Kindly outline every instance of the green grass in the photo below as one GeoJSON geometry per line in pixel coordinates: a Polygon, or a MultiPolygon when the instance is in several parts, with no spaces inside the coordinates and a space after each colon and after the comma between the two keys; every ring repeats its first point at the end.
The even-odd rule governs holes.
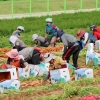
{"type": "MultiPolygon", "coordinates": [[[[32,34],[36,33],[42,36],[46,35],[45,34],[45,27],[46,25],[45,20],[47,17],[51,17],[52,16],[44,16],[40,17],[33,17],[18,19],[0,20],[0,36],[1,38],[0,47],[11,47],[10,43],[9,45],[9,40],[8,38],[12,33],[15,29],[16,31],[16,27],[20,25],[24,26],[25,30],[24,34],[23,32],[22,34],[23,38],[22,39],[25,43],[25,44],[29,46],[33,46],[35,44],[32,41],[32,34]]],[[[83,14],[83,12],[71,14],[65,14],[53,15],[52,17],[53,21],[54,25],[55,23],[59,28],[64,30],[64,32],[71,34],[75,36],[77,32],[77,30],[82,29],[86,29],[84,30],[90,31],[89,26],[91,23],[96,25],[99,26],[100,26],[100,24],[98,20],[100,19],[99,17],[100,13],[99,11],[94,11],[92,12],[84,12],[83,14]]]]}
{"type": "MultiPolygon", "coordinates": [[[[14,14],[27,13],[31,12],[30,11],[30,0],[14,0],[14,14]]],[[[47,0],[32,0],[32,5],[31,3],[32,7],[32,13],[35,12],[47,12],[47,0]]],[[[50,0],[50,8],[49,6],[50,11],[58,11],[62,10],[60,11],[64,10],[64,0],[50,0]]],[[[12,10],[11,9],[11,0],[6,0],[8,1],[0,1],[0,9],[3,9],[1,10],[0,11],[0,15],[3,14],[11,14],[12,10]]],[[[80,8],[80,0],[67,0],[66,9],[67,10],[79,10],[80,8]]],[[[81,8],[85,9],[96,8],[96,0],[83,0],[83,5],[82,5],[83,7],[81,8]]],[[[98,8],[100,8],[100,1],[98,0],[98,8]]]]}
{"type": "MultiPolygon", "coordinates": [[[[30,88],[19,91],[9,91],[3,94],[0,94],[0,98],[2,96],[8,96],[12,94],[14,95],[16,94],[20,94],[24,92],[32,94],[30,93],[32,93],[43,90],[46,91],[50,90],[51,89],[59,88],[63,89],[64,93],[59,95],[45,96],[37,98],[39,100],[52,100],[56,99],[56,100],[69,97],[74,96],[83,96],[91,94],[89,93],[100,94],[100,87],[98,87],[98,84],[100,84],[100,76],[99,78],[87,79],[75,81],[70,82],[66,83],[52,84],[48,86],[47,85],[43,86],[33,87],[35,88],[30,88]]],[[[25,28],[25,33],[22,33],[23,37],[22,39],[28,46],[32,46],[34,45],[32,41],[32,35],[33,33],[37,33],[43,36],[44,34],[45,27],[45,23],[44,21],[47,16],[45,17],[41,17],[35,18],[37,17],[31,18],[16,19],[12,20],[1,20],[0,26],[0,47],[11,47],[11,44],[10,46],[9,41],[8,36],[16,29],[17,25],[23,25],[25,28]]],[[[75,36],[78,29],[85,29],[89,31],[89,24],[92,23],[96,24],[96,25],[100,26],[99,19],[99,12],[91,12],[87,13],[82,13],[68,14],[64,14],[52,16],[54,21],[57,25],[59,27],[65,31],[67,33],[69,33],[75,36]],[[60,19],[57,19],[58,18],[60,19]]],[[[31,77],[24,79],[19,80],[22,82],[26,81],[37,80],[45,78],[45,76],[41,76],[37,77],[31,77]]],[[[86,53],[86,49],[85,49],[81,51],[79,57],[80,59],[85,58],[86,53]]],[[[91,69],[92,67],[94,71],[100,70],[100,67],[98,66],[90,66],[91,69]]],[[[59,55],[61,56],[61,54],[56,54],[59,55]]],[[[0,63],[4,63],[2,62],[0,62],[0,63]]]]}
{"type": "Polygon", "coordinates": [[[26,94],[30,95],[35,92],[38,92],[42,90],[46,92],[46,91],[49,92],[49,90],[59,89],[63,91],[63,94],[57,95],[53,94],[55,95],[50,96],[46,97],[48,96],[39,96],[38,95],[37,100],[56,100],[54,98],[62,100],[64,98],[75,96],[85,96],[90,94],[91,93],[96,94],[100,94],[100,90],[99,85],[100,81],[100,77],[96,77],[98,78],[93,79],[95,78],[91,79],[86,79],[74,81],[68,82],[66,83],[52,84],[44,86],[38,86],[33,88],[29,88],[19,91],[10,91],[12,90],[5,92],[6,93],[0,95],[0,99],[1,98],[5,96],[14,95],[24,93],[28,93],[26,94]],[[46,98],[50,98],[48,99],[46,99],[46,98]],[[45,98],[45,99],[42,99],[44,98],[45,98]],[[99,86],[96,86],[97,85],[99,86]]]}
{"type": "MultiPolygon", "coordinates": [[[[23,96],[19,99],[22,100],[23,100],[22,98],[25,98],[23,99],[27,98],[28,95],[28,97],[31,98],[29,97],[33,95],[31,94],[37,93],[38,95],[35,100],[63,100],[65,98],[76,96],[80,96],[78,97],[90,95],[91,93],[94,94],[100,94],[100,76],[98,76],[98,77],[90,79],[86,78],[87,79],[81,80],[81,79],[76,81],[72,81],[65,83],[67,82],[63,83],[54,84],[50,84],[43,86],[38,86],[30,88],[25,89],[18,91],[14,91],[10,90],[0,95],[0,99],[1,98],[0,100],[3,100],[2,99],[2,98],[7,96],[9,97],[13,95],[15,98],[17,93],[18,94],[21,95],[22,93],[26,93],[27,95],[27,96],[24,97],[23,96]],[[39,96],[39,90],[40,92],[42,91],[47,92],[51,91],[55,91],[55,89],[59,89],[64,92],[62,93],[64,94],[57,95],[53,94],[53,95],[46,96],[45,94],[45,96],[41,96],[41,93],[39,96]]],[[[45,79],[46,76],[44,75],[42,76],[38,76],[34,77],[30,76],[29,78],[22,79],[20,80],[21,82],[32,81],[36,80],[45,79]]],[[[100,70],[100,67],[98,66],[90,66],[90,68],[93,68],[94,71],[100,70]]],[[[84,49],[80,54],[79,58],[82,57],[84,57],[84,52],[86,52],[86,49],[84,49]]],[[[31,100],[29,99],[27,99],[27,100],[31,100]]]]}

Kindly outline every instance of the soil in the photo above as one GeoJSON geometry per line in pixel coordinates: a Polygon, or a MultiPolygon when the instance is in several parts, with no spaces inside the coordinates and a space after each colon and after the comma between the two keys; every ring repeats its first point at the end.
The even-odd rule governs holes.
{"type": "MultiPolygon", "coordinates": [[[[3,97],[3,99],[1,100],[37,100],[35,99],[41,96],[48,96],[55,95],[59,95],[63,93],[63,90],[61,89],[53,89],[51,90],[37,91],[33,93],[28,93],[24,92],[26,93],[23,92],[23,93],[11,95],[3,97]]],[[[37,81],[33,82],[35,81],[25,82],[21,82],[21,89],[23,90],[31,87],[40,86],[50,85],[50,83],[46,81],[40,80],[37,81]]],[[[6,62],[7,59],[5,55],[3,54],[9,51],[11,49],[7,49],[7,48],[2,50],[2,48],[0,48],[0,52],[3,52],[0,57],[0,62],[6,62]]],[[[79,64],[78,68],[87,68],[90,67],[85,65],[85,60],[86,58],[84,57],[79,59],[78,60],[78,66],[79,64]]],[[[54,54],[56,54],[62,50],[62,46],[61,45],[58,49],[58,45],[55,49],[54,47],[51,52],[54,54]]],[[[64,100],[80,100],[81,97],[74,96],[74,97],[63,99],[64,100]]],[[[100,76],[100,70],[96,70],[94,73],[94,77],[100,76]]],[[[43,49],[46,53],[47,51],[50,52],[50,47],[47,49],[43,49]]],[[[76,78],[73,76],[72,75],[71,80],[73,80],[76,78]]],[[[96,86],[100,88],[100,85],[96,85],[96,86]]],[[[94,85],[96,84],[91,84],[94,85]]],[[[72,64],[72,61],[71,62],[72,64]]]]}
{"type": "Polygon", "coordinates": [[[65,100],[80,100],[81,98],[82,97],[75,96],[73,97],[62,99],[65,100]]]}
{"type": "Polygon", "coordinates": [[[31,93],[27,93],[25,92],[24,94],[24,92],[20,94],[10,95],[5,97],[4,96],[2,100],[36,100],[36,98],[43,96],[48,96],[55,95],[59,95],[63,93],[63,90],[59,89],[55,89],[51,90],[47,91],[49,90],[45,91],[47,90],[42,91],[44,90],[40,91],[37,91],[33,93],[29,94],[31,93]]]}
{"type": "Polygon", "coordinates": [[[33,81],[21,82],[21,90],[23,90],[31,87],[42,86],[46,86],[52,84],[50,82],[42,80],[35,80],[37,81],[33,81]]]}

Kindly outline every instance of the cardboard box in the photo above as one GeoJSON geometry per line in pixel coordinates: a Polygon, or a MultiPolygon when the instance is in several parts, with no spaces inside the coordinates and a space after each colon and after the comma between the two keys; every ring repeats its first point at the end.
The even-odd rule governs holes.
{"type": "Polygon", "coordinates": [[[0,82],[0,93],[6,92],[8,90],[19,90],[20,88],[20,81],[16,80],[5,80],[7,81],[0,82]]]}
{"type": "Polygon", "coordinates": [[[73,73],[74,75],[75,67],[68,63],[67,62],[67,67],[71,76],[73,73]]]}
{"type": "Polygon", "coordinates": [[[17,70],[17,68],[9,68],[11,69],[7,69],[5,70],[10,71],[12,81],[13,80],[18,79],[19,75],[18,77],[17,70]]]}
{"type": "Polygon", "coordinates": [[[20,78],[28,78],[31,74],[31,76],[35,76],[40,75],[38,76],[45,74],[49,75],[48,74],[49,68],[49,64],[47,63],[48,64],[43,63],[39,63],[41,64],[35,65],[29,64],[29,70],[27,72],[23,72],[23,70],[26,68],[18,68],[18,70],[20,78]]]}
{"type": "Polygon", "coordinates": [[[29,63],[30,71],[30,75],[33,76],[35,75],[34,69],[34,65],[30,64],[29,63]]]}
{"type": "Polygon", "coordinates": [[[97,40],[95,43],[95,48],[99,50],[100,50],[100,40],[97,40]]]}
{"type": "Polygon", "coordinates": [[[96,53],[95,51],[95,56],[98,60],[97,59],[97,64],[100,65],[100,53],[96,53]]]}
{"type": "Polygon", "coordinates": [[[86,65],[89,65],[87,64],[92,65],[96,66],[100,64],[100,54],[95,52],[93,53],[87,53],[86,56],[86,65]]]}
{"type": "Polygon", "coordinates": [[[62,82],[66,82],[70,81],[70,76],[68,68],[61,68],[63,69],[53,70],[50,71],[51,83],[55,83],[62,82]]]}
{"type": "Polygon", "coordinates": [[[93,78],[93,69],[87,68],[81,68],[77,70],[75,70],[75,80],[77,80],[83,78],[93,78]]]}
{"type": "Polygon", "coordinates": [[[30,75],[30,67],[27,72],[23,71],[26,69],[24,68],[18,68],[19,76],[21,78],[28,78],[30,75]]]}
{"type": "Polygon", "coordinates": [[[11,69],[0,70],[0,83],[2,81],[9,80],[12,79],[10,80],[14,79],[18,79],[17,73],[16,72],[16,68],[9,68],[11,69]]]}
{"type": "Polygon", "coordinates": [[[10,71],[2,70],[0,70],[0,82],[11,79],[11,76],[10,71]]]}
{"type": "Polygon", "coordinates": [[[49,63],[44,64],[46,63],[40,63],[39,65],[35,65],[34,68],[34,76],[40,75],[39,76],[44,74],[48,75],[49,67],[49,63]]]}

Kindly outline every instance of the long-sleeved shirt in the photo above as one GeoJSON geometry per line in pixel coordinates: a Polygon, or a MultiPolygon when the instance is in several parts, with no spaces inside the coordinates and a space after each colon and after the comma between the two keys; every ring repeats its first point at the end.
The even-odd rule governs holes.
{"type": "Polygon", "coordinates": [[[19,67],[24,68],[26,66],[24,64],[25,62],[22,58],[18,60],[13,60],[15,59],[8,58],[7,63],[7,64],[12,65],[16,67],[19,67]]]}
{"type": "Polygon", "coordinates": [[[11,34],[14,35],[19,38],[21,35],[19,31],[17,30],[16,30],[11,34]]]}
{"type": "Polygon", "coordinates": [[[63,34],[61,37],[61,39],[64,45],[63,56],[64,56],[68,49],[73,46],[79,45],[79,43],[75,41],[77,41],[77,40],[73,35],[69,34],[63,34]]]}
{"type": "Polygon", "coordinates": [[[88,32],[85,32],[85,33],[82,38],[83,43],[86,44],[88,40],[92,41],[93,42],[97,41],[96,40],[95,36],[92,36],[94,35],[88,32]]]}
{"type": "Polygon", "coordinates": [[[25,43],[21,40],[19,39],[17,39],[15,43],[15,45],[17,45],[21,47],[26,47],[25,43]]]}
{"type": "Polygon", "coordinates": [[[57,32],[59,29],[57,26],[51,23],[50,25],[46,25],[46,31],[45,29],[46,33],[47,34],[51,37],[56,36],[57,36],[57,32]]]}
{"type": "Polygon", "coordinates": [[[100,33],[96,32],[93,32],[93,34],[96,38],[96,40],[99,40],[100,38],[100,33]]]}
{"type": "Polygon", "coordinates": [[[18,46],[22,47],[26,47],[25,43],[21,40],[15,36],[12,35],[12,37],[11,35],[9,39],[11,43],[15,46],[17,45],[18,46]]]}
{"type": "Polygon", "coordinates": [[[85,45],[88,39],[89,34],[86,32],[85,31],[83,43],[85,43],[85,45]]]}
{"type": "Polygon", "coordinates": [[[32,58],[32,56],[34,48],[32,47],[28,47],[30,48],[26,48],[20,51],[19,50],[19,55],[23,55],[26,62],[27,61],[31,58],[32,58]]]}
{"type": "Polygon", "coordinates": [[[40,36],[39,37],[38,35],[37,40],[39,40],[44,43],[46,39],[44,37],[40,36]]]}
{"type": "Polygon", "coordinates": [[[92,30],[98,32],[100,35],[100,28],[98,27],[96,27],[92,30]]]}
{"type": "Polygon", "coordinates": [[[68,48],[69,46],[75,44],[73,45],[78,45],[77,41],[76,43],[77,40],[73,35],[69,34],[63,34],[61,37],[61,39],[64,45],[66,45],[68,48]]]}

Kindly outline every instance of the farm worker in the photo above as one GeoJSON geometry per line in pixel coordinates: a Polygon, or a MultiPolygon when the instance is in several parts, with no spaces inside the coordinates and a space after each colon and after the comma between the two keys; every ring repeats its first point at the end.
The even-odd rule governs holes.
{"type": "Polygon", "coordinates": [[[85,30],[78,30],[77,33],[76,38],[80,38],[80,42],[81,40],[85,46],[88,42],[91,43],[95,43],[96,39],[93,35],[85,30]]]}
{"type": "Polygon", "coordinates": [[[52,18],[47,18],[46,21],[46,30],[45,37],[46,39],[48,35],[50,38],[50,46],[53,47],[55,46],[55,43],[57,39],[57,31],[60,30],[57,26],[52,23],[52,18]]]}
{"type": "Polygon", "coordinates": [[[90,27],[91,31],[92,29],[93,34],[96,38],[98,41],[100,38],[100,28],[96,27],[98,26],[92,25],[90,27]]]}
{"type": "Polygon", "coordinates": [[[7,65],[10,66],[8,65],[13,66],[14,66],[18,68],[21,68],[19,67],[24,68],[25,68],[25,71],[28,71],[29,65],[28,67],[28,63],[24,61],[24,57],[21,55],[19,55],[17,49],[13,49],[5,54],[8,56],[7,65]]]}
{"type": "Polygon", "coordinates": [[[60,40],[62,43],[61,36],[64,34],[66,33],[62,31],[64,30],[58,30],[57,33],[57,40],[60,40]]]}
{"type": "Polygon", "coordinates": [[[50,70],[58,69],[62,68],[66,68],[66,61],[62,60],[62,58],[58,56],[56,56],[50,53],[46,53],[44,56],[45,63],[49,63],[50,64],[49,69],[50,70]]]}
{"type": "Polygon", "coordinates": [[[39,48],[35,46],[33,47],[29,47],[24,49],[20,51],[19,50],[19,55],[23,55],[26,62],[29,62],[27,63],[32,64],[36,65],[41,63],[39,62],[43,60],[43,51],[39,48]]]}
{"type": "Polygon", "coordinates": [[[32,40],[38,42],[36,44],[37,46],[41,46],[48,47],[49,43],[47,39],[41,36],[36,35],[38,34],[33,34],[32,36],[32,40]]]}
{"type": "Polygon", "coordinates": [[[11,34],[14,35],[19,38],[23,37],[22,36],[21,34],[24,30],[24,27],[23,26],[19,26],[18,25],[17,30],[16,30],[11,34]]]}
{"type": "Polygon", "coordinates": [[[95,31],[99,33],[100,33],[100,28],[99,27],[92,24],[90,26],[90,31],[95,31]]]}
{"type": "Polygon", "coordinates": [[[24,42],[15,36],[13,34],[9,39],[12,44],[13,44],[13,48],[18,50],[19,51],[25,48],[26,48],[26,46],[24,42]]]}
{"type": "Polygon", "coordinates": [[[67,61],[68,64],[69,62],[71,54],[72,55],[73,55],[72,59],[73,61],[73,65],[76,69],[78,66],[77,62],[79,53],[81,48],[80,44],[77,42],[77,40],[73,35],[69,34],[62,34],[61,38],[61,42],[62,41],[64,46],[63,51],[62,59],[67,61]]]}

